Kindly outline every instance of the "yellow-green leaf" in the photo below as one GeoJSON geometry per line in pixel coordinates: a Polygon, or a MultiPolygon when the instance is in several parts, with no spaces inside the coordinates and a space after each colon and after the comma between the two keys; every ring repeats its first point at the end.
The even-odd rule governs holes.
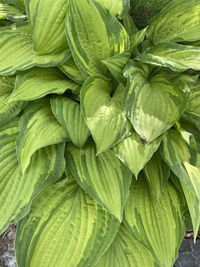
{"type": "Polygon", "coordinates": [[[139,180],[134,182],[130,190],[129,198],[125,207],[125,222],[132,230],[134,237],[145,247],[151,252],[158,264],[158,266],[167,267],[172,266],[178,254],[178,250],[185,233],[185,229],[180,198],[174,187],[169,182],[167,185],[159,201],[153,197],[143,176],[141,176],[139,180]]]}
{"type": "Polygon", "coordinates": [[[130,124],[122,110],[122,97],[124,89],[123,86],[119,86],[111,97],[112,92],[113,94],[112,83],[108,80],[100,76],[94,76],[87,79],[82,88],[81,93],[81,101],[82,109],[85,119],[87,125],[95,141],[97,148],[97,153],[100,153],[108,149],[118,143],[130,134],[131,129],[130,124]]]}
{"type": "Polygon", "coordinates": [[[90,139],[84,147],[80,149],[71,144],[67,146],[66,157],[67,162],[70,169],[77,181],[84,190],[93,197],[96,201],[102,205],[112,214],[120,221],[122,220],[123,209],[125,204],[128,197],[128,192],[130,184],[132,179],[132,175],[130,171],[117,159],[112,151],[108,151],[100,154],[96,157],[96,152],[94,144],[90,139]]]}
{"type": "Polygon", "coordinates": [[[66,133],[74,144],[79,147],[83,146],[87,140],[90,134],[89,130],[85,123],[84,118],[81,111],[80,104],[77,102],[67,97],[63,96],[56,96],[58,97],[53,97],[51,100],[51,108],[55,117],[59,121],[66,133]]]}
{"type": "Polygon", "coordinates": [[[112,216],[101,206],[94,201],[91,197],[84,193],[76,183],[72,182],[67,183],[64,181],[47,187],[34,201],[31,210],[28,216],[23,219],[18,225],[16,243],[16,252],[18,267],[71,267],[80,266],[78,267],[94,266],[109,246],[116,235],[119,228],[119,222],[112,216]]]}
{"type": "Polygon", "coordinates": [[[99,74],[106,74],[106,67],[101,61],[111,57],[112,56],[125,50],[129,48],[129,38],[125,30],[120,22],[113,16],[106,11],[100,4],[95,1],[91,0],[74,0],[70,1],[69,8],[67,15],[66,30],[68,42],[74,59],[76,63],[81,70],[85,76],[99,74]]]}

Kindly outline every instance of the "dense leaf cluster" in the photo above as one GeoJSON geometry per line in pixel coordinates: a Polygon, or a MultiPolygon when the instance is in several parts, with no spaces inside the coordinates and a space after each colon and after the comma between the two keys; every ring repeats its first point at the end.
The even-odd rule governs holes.
{"type": "Polygon", "coordinates": [[[173,0],[152,20],[147,28],[138,30],[129,14],[130,2],[125,0],[24,0],[5,0],[0,2],[0,232],[4,232],[11,223],[17,223],[16,252],[18,267],[172,267],[187,226],[185,218],[188,213],[196,237],[200,224],[200,84],[199,80],[200,60],[200,0],[173,0]]]}

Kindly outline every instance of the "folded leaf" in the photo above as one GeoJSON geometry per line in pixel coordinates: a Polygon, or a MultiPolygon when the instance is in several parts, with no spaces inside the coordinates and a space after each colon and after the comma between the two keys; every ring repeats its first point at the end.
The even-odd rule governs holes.
{"type": "Polygon", "coordinates": [[[0,75],[12,75],[16,73],[16,71],[21,70],[29,69],[35,66],[49,67],[64,63],[68,59],[70,55],[70,51],[66,50],[60,53],[54,53],[42,56],[33,53],[33,43],[30,29],[26,24],[20,26],[0,27],[0,48],[1,52],[0,57],[0,75]]]}
{"type": "Polygon", "coordinates": [[[24,175],[21,175],[16,153],[16,139],[18,132],[18,118],[17,118],[0,128],[0,166],[1,170],[0,177],[0,203],[1,207],[0,212],[0,232],[2,233],[11,223],[15,223],[25,215],[29,210],[32,199],[47,185],[56,181],[61,176],[64,171],[65,166],[64,151],[65,146],[64,144],[49,146],[40,150],[35,153],[27,170],[24,175]]]}
{"type": "Polygon", "coordinates": [[[106,11],[100,4],[95,1],[91,0],[74,0],[70,1],[69,8],[67,15],[66,30],[68,42],[74,59],[76,63],[81,70],[85,76],[99,74],[106,74],[106,67],[101,61],[111,57],[112,56],[125,50],[129,48],[129,38],[125,30],[118,20],[106,11]]]}
{"type": "Polygon", "coordinates": [[[67,162],[70,169],[80,186],[98,202],[102,205],[112,214],[120,221],[122,220],[123,209],[126,201],[128,197],[128,192],[131,181],[132,176],[130,171],[116,158],[112,151],[108,151],[96,156],[96,152],[94,144],[93,144],[90,139],[84,147],[85,148],[80,149],[72,145],[67,145],[66,158],[67,162]]]}
{"type": "Polygon", "coordinates": [[[6,123],[19,114],[20,111],[25,107],[26,103],[24,102],[19,101],[15,101],[11,103],[8,102],[8,99],[14,87],[15,78],[11,77],[10,78],[6,77],[0,77],[0,125],[2,125],[6,123]]]}
{"type": "Polygon", "coordinates": [[[67,49],[67,42],[65,34],[65,19],[67,11],[68,5],[69,0],[56,0],[58,1],[50,0],[41,1],[39,0],[26,0],[26,9],[28,14],[33,36],[34,51],[39,54],[47,54],[62,51],[67,49]]]}
{"type": "Polygon", "coordinates": [[[70,57],[64,64],[59,66],[60,70],[67,76],[72,80],[80,84],[82,84],[83,83],[85,79],[76,65],[72,57],[70,57]]]}
{"type": "Polygon", "coordinates": [[[80,104],[77,102],[67,97],[63,96],[58,96],[51,99],[51,108],[55,117],[59,121],[66,133],[74,144],[79,147],[83,146],[87,140],[90,134],[89,130],[85,123],[84,118],[81,112],[80,104]]]}
{"type": "Polygon", "coordinates": [[[144,172],[146,176],[147,180],[149,184],[149,189],[154,193],[155,197],[159,200],[162,195],[162,194],[167,183],[170,175],[170,170],[169,168],[161,157],[159,153],[155,153],[148,163],[146,165],[144,168],[144,172]]]}
{"type": "Polygon", "coordinates": [[[85,119],[87,125],[95,141],[97,148],[97,154],[107,150],[111,147],[118,143],[130,134],[131,129],[130,124],[122,110],[122,104],[123,86],[119,86],[116,90],[112,97],[111,95],[113,91],[112,87],[112,83],[105,78],[98,76],[94,76],[87,79],[82,88],[81,93],[81,101],[82,109],[85,119]]]}
{"type": "Polygon", "coordinates": [[[159,15],[155,17],[150,24],[148,31],[148,37],[152,40],[154,44],[161,42],[179,42],[188,41],[192,42],[193,41],[200,40],[200,34],[199,30],[200,26],[199,14],[200,10],[200,0],[174,0],[169,3],[165,8],[163,8],[159,15]]]}
{"type": "Polygon", "coordinates": [[[16,148],[21,170],[22,170],[23,175],[29,165],[32,155],[40,148],[59,143],[66,141],[68,137],[61,126],[56,120],[52,112],[48,101],[40,101],[34,102],[29,104],[25,110],[23,115],[21,116],[19,126],[19,134],[17,139],[16,148]]]}
{"type": "Polygon", "coordinates": [[[184,71],[188,69],[200,70],[200,47],[171,43],[161,43],[149,49],[148,49],[143,53],[137,56],[137,59],[142,62],[158,66],[167,67],[173,70],[174,71],[184,71]]]}
{"type": "Polygon", "coordinates": [[[145,144],[143,140],[139,137],[137,133],[134,133],[129,137],[125,139],[120,143],[117,145],[113,147],[113,151],[122,162],[132,171],[136,178],[147,162],[148,162],[160,145],[161,139],[160,137],[148,144],[145,144]]]}
{"type": "Polygon", "coordinates": [[[9,98],[9,102],[19,100],[33,100],[44,97],[45,95],[55,93],[59,94],[63,94],[66,90],[70,90],[75,93],[79,91],[79,85],[76,83],[66,78],[60,71],[55,68],[34,68],[24,72],[19,73],[17,76],[14,90],[9,98]]]}
{"type": "Polygon", "coordinates": [[[146,65],[142,65],[131,61],[130,62],[125,71],[125,76],[128,78],[128,82],[124,96],[124,108],[127,116],[131,122],[135,130],[146,143],[151,142],[171,127],[180,117],[185,110],[187,105],[187,97],[183,90],[174,83],[170,82],[167,76],[162,73],[159,73],[153,76],[148,79],[149,71],[146,65]]]}
{"type": "Polygon", "coordinates": [[[179,132],[175,130],[171,130],[168,135],[163,138],[162,148],[161,152],[164,159],[170,168],[174,173],[178,177],[182,187],[187,203],[191,217],[194,230],[194,239],[197,235],[200,224],[200,181],[199,177],[200,173],[200,169],[194,166],[189,163],[192,158],[191,152],[190,154],[190,149],[187,143],[182,137],[179,132]]]}
{"type": "Polygon", "coordinates": [[[63,181],[46,188],[34,201],[29,215],[20,222],[18,226],[16,242],[16,254],[19,267],[50,267],[77,266],[82,267],[95,265],[102,255],[107,249],[116,235],[119,228],[119,224],[117,220],[78,187],[75,182],[65,183],[63,181]]]}
{"type": "Polygon", "coordinates": [[[125,222],[132,229],[134,237],[145,247],[152,253],[159,266],[167,267],[172,266],[178,254],[178,250],[185,233],[185,228],[182,213],[180,199],[178,194],[172,185],[168,183],[159,201],[154,198],[151,193],[143,176],[139,180],[134,182],[130,190],[129,198],[125,207],[125,222]]]}
{"type": "Polygon", "coordinates": [[[122,224],[116,237],[111,245],[106,252],[102,257],[95,267],[123,267],[121,266],[128,267],[139,267],[144,266],[149,267],[153,267],[157,266],[150,252],[142,245],[138,242],[127,228],[122,224]]]}

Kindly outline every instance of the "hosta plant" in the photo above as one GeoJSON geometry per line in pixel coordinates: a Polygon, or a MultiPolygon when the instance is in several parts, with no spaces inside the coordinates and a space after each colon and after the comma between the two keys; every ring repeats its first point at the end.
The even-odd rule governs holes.
{"type": "Polygon", "coordinates": [[[25,0],[5,0],[0,2],[0,185],[0,233],[4,232],[10,224],[17,223],[17,234],[15,243],[17,263],[19,267],[172,267],[186,230],[192,224],[195,240],[200,224],[200,84],[199,80],[200,60],[200,0],[172,0],[156,17],[152,18],[148,27],[138,30],[129,14],[129,0],[25,0]]]}

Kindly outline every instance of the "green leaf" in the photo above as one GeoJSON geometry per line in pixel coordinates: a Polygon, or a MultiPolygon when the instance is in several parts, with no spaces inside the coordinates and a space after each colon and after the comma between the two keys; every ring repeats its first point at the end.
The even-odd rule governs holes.
{"type": "Polygon", "coordinates": [[[127,225],[129,225],[133,232],[134,237],[145,247],[152,253],[159,266],[167,267],[172,266],[178,254],[178,250],[185,233],[185,228],[183,219],[180,199],[178,194],[172,185],[168,183],[159,201],[154,198],[151,193],[143,176],[139,180],[134,182],[130,190],[129,198],[125,207],[125,221],[127,225]]]}
{"type": "Polygon", "coordinates": [[[144,167],[147,162],[148,162],[160,145],[161,139],[160,137],[148,144],[145,144],[143,140],[139,137],[137,133],[134,133],[129,137],[125,139],[120,143],[113,148],[113,150],[117,156],[132,172],[135,175],[136,179],[139,173],[144,167]]]}
{"type": "Polygon", "coordinates": [[[32,199],[48,184],[56,181],[61,176],[64,171],[65,166],[64,151],[65,145],[63,144],[49,146],[37,151],[32,158],[29,168],[26,171],[24,175],[21,175],[16,153],[16,139],[18,132],[18,118],[16,118],[0,128],[0,167],[1,171],[0,176],[0,232],[4,232],[10,223],[15,223],[25,215],[28,213],[32,199]]]}
{"type": "Polygon", "coordinates": [[[161,152],[164,159],[170,168],[174,173],[178,177],[182,187],[187,203],[191,217],[194,230],[194,239],[197,235],[200,224],[200,182],[199,177],[200,173],[200,169],[194,166],[189,163],[192,158],[191,152],[190,154],[190,149],[187,143],[182,137],[180,133],[176,130],[171,130],[168,135],[163,138],[163,142],[161,148],[162,148],[161,152]]]}
{"type": "Polygon", "coordinates": [[[66,37],[65,32],[65,19],[67,12],[68,4],[68,0],[57,0],[56,2],[53,0],[47,0],[43,1],[37,0],[26,0],[26,8],[28,15],[33,35],[34,51],[39,54],[46,54],[58,52],[68,49],[66,37]]]}
{"type": "Polygon", "coordinates": [[[126,136],[130,135],[131,128],[129,123],[122,110],[122,102],[123,86],[119,86],[116,90],[112,97],[111,95],[113,92],[112,87],[112,83],[108,80],[100,76],[94,76],[87,79],[81,91],[81,101],[82,109],[85,119],[87,125],[95,141],[97,148],[97,153],[100,153],[108,149],[123,140],[126,136]]]}
{"type": "Polygon", "coordinates": [[[187,109],[187,112],[191,113],[199,117],[200,117],[200,87],[198,83],[197,83],[196,87],[191,90],[190,93],[187,109]]]}
{"type": "Polygon", "coordinates": [[[94,266],[109,246],[116,235],[119,228],[119,222],[102,207],[80,189],[75,182],[65,183],[64,181],[47,187],[34,201],[29,215],[22,220],[18,225],[16,243],[16,254],[19,267],[37,267],[41,266],[46,267],[52,267],[77,266],[81,267],[90,266],[94,266]]]}
{"type": "Polygon", "coordinates": [[[111,245],[102,257],[95,267],[123,267],[121,266],[128,267],[139,267],[144,266],[149,267],[153,267],[157,266],[150,252],[142,245],[138,242],[127,228],[122,224],[116,237],[111,245]]]}
{"type": "Polygon", "coordinates": [[[122,220],[122,215],[124,206],[126,201],[128,197],[128,192],[129,188],[132,178],[130,171],[117,159],[112,151],[108,151],[96,156],[96,152],[94,144],[90,141],[83,147],[85,148],[80,149],[71,144],[67,146],[66,158],[69,167],[72,173],[82,188],[89,194],[99,203],[103,206],[120,221],[122,220]]]}
{"type": "Polygon", "coordinates": [[[24,0],[4,0],[4,3],[11,4],[15,6],[23,11],[25,11],[25,5],[24,0]]]}
{"type": "Polygon", "coordinates": [[[15,7],[11,5],[5,4],[0,2],[0,20],[2,19],[6,19],[12,21],[22,20],[26,18],[26,14],[25,16],[20,10],[15,7]]]}
{"type": "Polygon", "coordinates": [[[83,83],[85,79],[76,65],[72,57],[70,57],[64,64],[59,66],[60,70],[67,76],[72,80],[80,84],[82,84],[83,83]]]}
{"type": "Polygon", "coordinates": [[[124,76],[123,75],[123,71],[128,61],[131,56],[132,55],[128,52],[123,52],[121,53],[116,55],[112,57],[102,61],[107,67],[116,80],[120,83],[125,84],[126,82],[126,80],[124,76]]]}
{"type": "Polygon", "coordinates": [[[24,174],[28,166],[29,166],[32,155],[40,148],[59,143],[66,141],[68,137],[64,131],[61,126],[56,120],[52,112],[48,101],[40,101],[34,102],[29,104],[25,110],[23,115],[21,116],[19,126],[19,133],[16,145],[17,153],[21,169],[23,174],[24,174]]]}
{"type": "Polygon", "coordinates": [[[110,13],[114,16],[119,16],[120,18],[123,17],[128,14],[130,7],[130,0],[109,0],[111,1],[103,0],[95,0],[98,2],[104,7],[108,9],[110,13]]]}
{"type": "Polygon", "coordinates": [[[137,56],[137,59],[142,62],[158,66],[167,67],[173,70],[174,71],[184,71],[188,69],[200,70],[200,47],[171,43],[161,43],[157,45],[148,49],[143,53],[137,56]]]}
{"type": "Polygon", "coordinates": [[[148,37],[152,40],[154,44],[161,42],[179,42],[188,41],[192,42],[193,41],[200,40],[200,35],[199,31],[200,25],[199,15],[200,9],[200,0],[176,0],[171,2],[164,8],[163,8],[159,15],[154,18],[150,24],[148,32],[148,37]]]}
{"type": "Polygon", "coordinates": [[[72,81],[66,78],[60,71],[55,68],[33,68],[33,69],[19,73],[16,79],[14,91],[12,93],[9,98],[9,102],[20,100],[33,100],[44,97],[45,95],[55,93],[59,94],[63,94],[66,90],[70,90],[75,93],[79,91],[79,85],[72,81]]]}
{"type": "Polygon", "coordinates": [[[101,61],[109,58],[114,55],[122,52],[129,48],[129,38],[125,30],[119,21],[114,17],[107,12],[100,4],[95,1],[89,0],[74,0],[70,1],[69,10],[67,14],[67,20],[66,24],[67,30],[66,32],[69,45],[74,59],[77,65],[85,76],[92,75],[101,74],[106,75],[106,67],[101,61]]]}
{"type": "Polygon", "coordinates": [[[123,19],[123,25],[128,34],[130,38],[130,43],[132,43],[133,38],[138,31],[138,28],[137,28],[132,16],[129,14],[130,15],[126,15],[123,19]]]}
{"type": "Polygon", "coordinates": [[[145,142],[149,143],[155,139],[171,127],[180,117],[185,110],[187,105],[187,97],[183,90],[174,83],[171,82],[166,75],[162,73],[158,73],[155,75],[148,78],[149,74],[149,70],[147,66],[130,61],[130,62],[125,71],[125,75],[128,79],[127,87],[124,96],[124,107],[126,114],[136,131],[145,142]]]}
{"type": "Polygon", "coordinates": [[[147,180],[149,184],[149,189],[154,193],[155,197],[159,200],[161,197],[165,187],[168,181],[170,174],[170,170],[168,166],[165,163],[162,158],[161,158],[159,153],[155,153],[148,163],[146,165],[144,168],[144,172],[146,176],[147,180]]]}
{"type": "Polygon", "coordinates": [[[84,118],[81,112],[80,104],[77,102],[67,97],[63,96],[58,96],[51,99],[51,108],[55,117],[59,121],[66,133],[66,134],[76,146],[81,147],[84,145],[88,138],[90,134],[89,130],[85,123],[84,118]]]}
{"type": "Polygon", "coordinates": [[[0,59],[0,75],[11,75],[15,74],[19,70],[23,70],[32,68],[33,66],[48,67],[56,66],[56,65],[64,63],[68,59],[70,55],[70,50],[63,51],[62,53],[54,53],[42,56],[33,53],[33,43],[30,29],[26,24],[19,26],[14,25],[7,27],[0,27],[0,52],[1,50],[0,59]]]}
{"type": "Polygon", "coordinates": [[[19,114],[20,111],[24,108],[26,104],[25,102],[17,101],[10,103],[9,104],[8,99],[14,87],[15,78],[11,77],[10,78],[6,77],[0,77],[0,125],[2,125],[6,123],[12,119],[19,114]]]}

